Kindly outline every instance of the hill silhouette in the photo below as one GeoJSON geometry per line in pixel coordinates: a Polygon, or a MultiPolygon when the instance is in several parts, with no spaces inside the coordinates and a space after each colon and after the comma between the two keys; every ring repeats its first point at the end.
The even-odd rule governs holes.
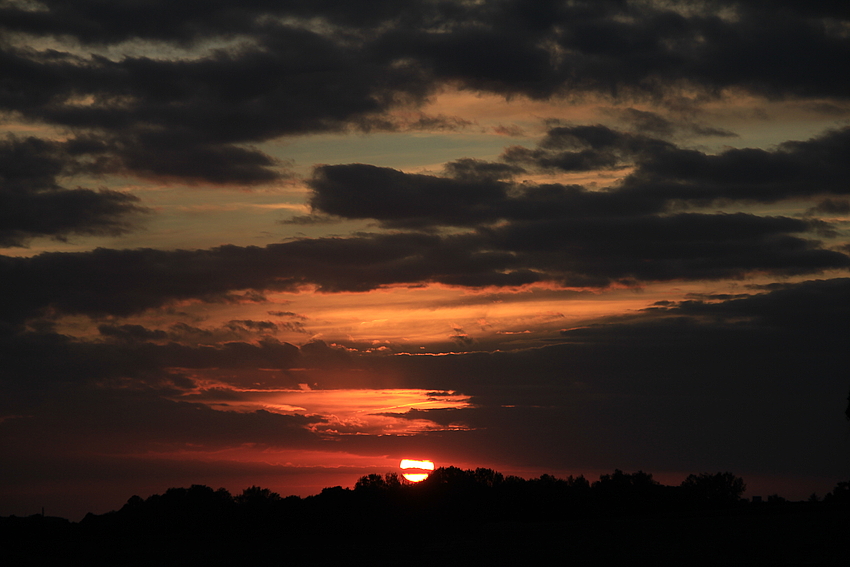
{"type": "Polygon", "coordinates": [[[563,479],[547,475],[528,480],[482,468],[471,470],[449,467],[439,468],[424,482],[410,485],[395,474],[361,476],[353,488],[331,487],[310,498],[286,497],[254,485],[237,495],[202,485],[171,489],[144,499],[133,495],[121,509],[101,515],[88,514],[80,523],[42,516],[0,518],[0,551],[7,565],[85,565],[136,566],[161,565],[330,565],[346,564],[391,565],[525,565],[556,561],[567,565],[592,565],[644,560],[660,564],[714,565],[721,564],[764,565],[801,564],[846,565],[846,543],[850,528],[850,482],[842,482],[821,501],[788,502],[777,495],[755,503],[742,499],[745,482],[729,472],[691,475],[679,486],[664,486],[642,471],[628,473],[618,470],[591,482],[582,476],[563,479]]]}

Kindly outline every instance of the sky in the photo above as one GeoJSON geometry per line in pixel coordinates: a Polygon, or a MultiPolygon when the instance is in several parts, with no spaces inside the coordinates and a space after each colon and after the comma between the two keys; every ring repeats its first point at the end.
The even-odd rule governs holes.
{"type": "Polygon", "coordinates": [[[0,0],[0,439],[0,515],[46,513],[78,519],[172,487],[205,484],[237,493],[253,484],[304,497],[368,474],[397,471],[400,459],[431,459],[437,466],[484,467],[529,478],[643,470],[672,485],[693,473],[729,471],[746,479],[749,495],[821,496],[850,477],[850,425],[847,421],[850,280],[850,4],[837,1],[515,0],[182,0],[0,0]]]}

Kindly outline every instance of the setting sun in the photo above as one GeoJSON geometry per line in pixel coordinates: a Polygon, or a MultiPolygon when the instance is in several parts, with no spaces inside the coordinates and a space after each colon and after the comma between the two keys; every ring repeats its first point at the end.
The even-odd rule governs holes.
{"type": "Polygon", "coordinates": [[[411,482],[420,482],[428,478],[430,471],[434,471],[435,467],[434,462],[427,460],[420,460],[402,459],[399,466],[402,470],[411,472],[404,472],[402,475],[405,479],[411,482]]]}

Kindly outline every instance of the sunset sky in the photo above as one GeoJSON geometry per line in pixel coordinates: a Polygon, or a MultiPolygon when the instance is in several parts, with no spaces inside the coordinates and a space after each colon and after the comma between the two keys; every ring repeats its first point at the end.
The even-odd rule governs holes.
{"type": "Polygon", "coordinates": [[[439,466],[486,467],[528,478],[643,470],[672,485],[692,473],[730,471],[745,478],[750,495],[820,496],[850,476],[850,425],[844,417],[850,383],[850,2],[836,1],[516,0],[0,0],[0,496],[0,515],[52,514],[78,519],[172,487],[205,484],[238,492],[252,484],[303,497],[334,485],[353,486],[359,475],[397,471],[400,458],[431,459],[439,466]]]}

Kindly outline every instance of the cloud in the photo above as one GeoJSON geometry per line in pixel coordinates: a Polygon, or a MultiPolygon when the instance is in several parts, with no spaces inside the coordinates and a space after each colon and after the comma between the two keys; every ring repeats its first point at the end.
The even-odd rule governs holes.
{"type": "Polygon", "coordinates": [[[191,45],[198,41],[202,43],[210,37],[255,33],[263,28],[264,21],[285,18],[302,19],[319,18],[341,25],[367,27],[398,16],[400,12],[416,14],[422,3],[413,1],[401,7],[392,2],[353,3],[337,0],[320,0],[309,3],[290,2],[278,3],[259,0],[240,2],[200,2],[178,7],[166,0],[157,0],[141,5],[133,1],[119,0],[105,4],[83,0],[46,0],[39,3],[40,9],[29,8],[25,3],[11,3],[3,8],[3,25],[9,29],[40,35],[71,36],[88,45],[120,43],[135,39],[170,42],[180,45],[191,45]]]}
{"type": "Polygon", "coordinates": [[[420,24],[394,28],[375,42],[387,58],[402,57],[420,62],[438,79],[461,82],[467,88],[543,99],[561,93],[597,93],[622,98],[676,96],[679,87],[695,88],[710,96],[734,87],[769,96],[828,96],[845,98],[847,90],[841,81],[833,82],[834,62],[846,60],[847,42],[839,28],[826,22],[847,20],[847,11],[836,7],[818,12],[787,3],[783,11],[762,3],[723,2],[731,15],[718,15],[715,3],[668,4],[624,2],[579,2],[563,4],[515,2],[452,6],[457,15],[439,20],[443,27],[440,34],[420,24]]]}
{"type": "MultiPolygon", "coordinates": [[[[352,218],[373,218],[383,221],[389,226],[431,225],[435,222],[456,225],[472,225],[496,219],[491,203],[505,199],[507,186],[494,179],[468,176],[455,179],[416,174],[406,174],[393,169],[360,164],[317,166],[309,183],[314,192],[310,203],[313,208],[326,213],[352,218]]],[[[458,164],[453,171],[463,173],[458,164]]]]}
{"type": "Polygon", "coordinates": [[[507,148],[501,158],[508,163],[530,165],[546,170],[575,171],[589,171],[603,169],[619,169],[638,161],[644,156],[657,154],[674,148],[671,143],[637,134],[623,133],[598,124],[590,126],[556,126],[550,129],[534,151],[518,146],[507,148]]]}
{"type": "Polygon", "coordinates": [[[27,138],[8,137],[0,142],[0,246],[7,247],[24,246],[35,237],[47,237],[64,239],[72,235],[117,235],[132,231],[141,213],[147,212],[146,208],[138,204],[140,199],[130,194],[106,189],[95,190],[83,188],[68,189],[58,184],[58,178],[88,167],[79,144],[50,142],[31,137],[27,138]]]}
{"type": "Polygon", "coordinates": [[[663,138],[679,134],[703,136],[728,137],[737,137],[736,133],[723,129],[709,126],[689,120],[676,119],[672,120],[656,112],[640,110],[633,108],[620,109],[611,109],[607,111],[629,125],[640,134],[659,136],[663,138]]]}
{"type": "MultiPolygon", "coordinates": [[[[840,466],[824,458],[846,445],[842,428],[846,391],[847,298],[850,282],[847,278],[767,285],[748,294],[705,295],[560,332],[559,342],[540,348],[432,356],[365,356],[314,341],[300,348],[271,342],[195,347],[161,342],[161,334],[128,325],[117,329],[133,336],[132,340],[99,343],[50,335],[21,335],[6,344],[2,414],[24,416],[0,423],[6,429],[2,448],[7,454],[14,446],[24,468],[46,454],[60,455],[71,439],[74,454],[136,455],[146,451],[204,453],[239,447],[327,450],[329,445],[309,430],[320,418],[255,411],[239,413],[160,398],[186,392],[178,385],[155,384],[149,376],[179,368],[203,370],[209,377],[234,377],[236,368],[308,368],[311,382],[325,388],[340,384],[380,387],[386,376],[394,376],[398,387],[457,392],[472,396],[471,407],[449,411],[418,411],[392,416],[428,420],[448,426],[462,423],[467,430],[440,430],[412,437],[345,435],[333,442],[333,450],[374,456],[418,450],[447,462],[506,462],[552,470],[610,469],[616,467],[690,471],[734,467],[738,474],[764,470],[793,475],[838,475],[840,466]],[[319,370],[333,367],[334,373],[326,377],[319,370]]],[[[257,388],[256,384],[232,382],[236,386],[257,388]]],[[[219,400],[227,398],[227,391],[214,395],[219,400]]]]}
{"type": "Polygon", "coordinates": [[[475,453],[473,440],[488,448],[488,458],[495,458],[491,450],[504,451],[502,457],[550,468],[614,467],[625,466],[639,468],[650,462],[670,470],[693,470],[734,465],[738,471],[766,470],[815,475],[823,474],[824,465],[839,474],[838,460],[825,465],[837,446],[846,446],[843,411],[846,401],[845,344],[848,338],[846,300],[850,282],[847,278],[775,285],[752,295],[728,300],[689,301],[661,310],[651,310],[562,332],[563,344],[524,350],[432,356],[400,356],[369,360],[376,369],[399,374],[420,387],[450,388],[471,396],[474,407],[453,411],[448,419],[465,423],[477,430],[442,440],[445,445],[475,453]]]}
{"type": "Polygon", "coordinates": [[[827,198],[822,201],[807,211],[807,214],[816,214],[820,213],[825,214],[846,214],[850,213],[850,200],[838,199],[831,199],[827,198]]]}
{"type": "MultiPolygon", "coordinates": [[[[679,4],[608,2],[539,3],[520,0],[474,4],[456,2],[347,3],[330,0],[316,3],[221,2],[175,7],[167,2],[137,3],[42,2],[36,11],[19,2],[4,5],[0,23],[12,35],[0,52],[5,87],[0,90],[0,108],[29,121],[46,123],[97,138],[103,143],[104,160],[130,174],[245,186],[275,181],[290,174],[273,159],[250,145],[288,135],[349,129],[456,129],[469,125],[463,118],[423,115],[401,124],[387,113],[398,108],[415,109],[446,83],[481,92],[542,98],[592,94],[627,100],[676,98],[686,88],[704,99],[737,89],[772,98],[811,96],[846,100],[850,43],[841,30],[848,14],[837,6],[816,10],[788,2],[780,8],[765,3],[727,2],[725,15],[717,15],[714,2],[679,4]],[[132,55],[132,42],[139,42],[160,57],[132,55]],[[42,40],[50,40],[52,48],[38,48],[42,40]]],[[[630,117],[642,132],[670,131],[662,119],[633,111],[630,117]]],[[[691,123],[690,128],[700,135],[729,135],[723,131],[691,123]]],[[[589,167],[593,161],[583,160],[573,167],[589,167]]]]}
{"type": "Polygon", "coordinates": [[[631,190],[664,198],[709,202],[723,200],[731,200],[770,203],[786,199],[824,195],[846,195],[850,190],[844,180],[850,171],[850,167],[843,157],[850,148],[850,128],[831,130],[805,141],[788,141],[781,144],[773,151],[754,148],[730,149],[715,155],[679,148],[654,153],[639,163],[635,172],[624,181],[624,190],[631,190]]]}
{"type": "MultiPolygon", "coordinates": [[[[515,286],[548,280],[569,287],[605,287],[617,282],[633,285],[641,282],[738,277],[757,272],[785,275],[806,274],[850,265],[849,256],[823,247],[819,241],[799,236],[823,228],[821,221],[743,214],[577,215],[565,205],[572,201],[605,207],[607,197],[560,188],[552,194],[568,198],[547,209],[551,216],[532,217],[463,234],[441,236],[417,233],[365,234],[344,238],[304,239],[262,247],[224,246],[207,250],[98,250],[76,253],[46,253],[30,258],[0,257],[0,272],[7,289],[17,300],[4,306],[1,316],[12,325],[51,309],[60,313],[127,316],[182,300],[222,301],[228,293],[243,290],[293,291],[310,284],[325,292],[366,291],[384,286],[435,283],[470,287],[515,286]]],[[[520,203],[513,216],[528,213],[531,203],[520,203]]]]}
{"type": "Polygon", "coordinates": [[[228,369],[229,373],[219,377],[221,381],[242,386],[258,382],[256,369],[275,369],[280,372],[267,376],[267,380],[289,387],[298,387],[295,379],[281,373],[300,364],[299,347],[267,337],[252,337],[253,342],[234,340],[211,344],[201,344],[174,331],[167,333],[158,330],[129,325],[118,326],[100,325],[100,332],[107,340],[94,341],[74,338],[47,332],[4,335],[0,344],[4,353],[4,386],[10,394],[9,399],[15,399],[13,392],[26,392],[37,398],[45,385],[58,390],[68,387],[85,388],[99,385],[107,388],[141,387],[169,394],[178,394],[194,388],[197,377],[195,371],[228,369]]]}
{"type": "MultiPolygon", "coordinates": [[[[167,451],[186,449],[197,451],[208,451],[250,443],[280,447],[317,447],[320,443],[307,427],[322,420],[298,415],[282,415],[260,410],[250,412],[218,411],[201,404],[170,401],[147,392],[119,391],[65,391],[64,401],[57,396],[30,406],[31,417],[18,420],[14,431],[7,431],[1,446],[5,454],[15,445],[38,447],[64,454],[61,431],[65,438],[74,438],[75,453],[138,454],[152,450],[167,451]]],[[[18,455],[30,457],[31,451],[19,450],[18,455]]]]}
{"type": "Polygon", "coordinates": [[[121,325],[111,325],[103,324],[98,326],[98,330],[101,335],[118,339],[124,341],[132,342],[158,340],[166,340],[169,334],[161,330],[150,330],[140,325],[133,325],[129,324],[121,325]]]}
{"type": "Polygon", "coordinates": [[[572,171],[587,171],[635,166],[633,170],[614,191],[621,198],[632,196],[649,201],[691,203],[698,206],[718,202],[736,201],[770,203],[786,199],[834,194],[847,195],[848,189],[844,180],[850,171],[844,156],[850,149],[850,128],[829,130],[806,141],[787,141],[772,150],[756,148],[728,149],[716,154],[680,147],[661,139],[616,130],[600,125],[586,126],[552,126],[534,150],[519,146],[508,147],[500,158],[507,163],[545,170],[572,171]]]}
{"type": "Polygon", "coordinates": [[[277,162],[261,151],[241,144],[264,141],[284,135],[339,130],[389,108],[394,98],[407,93],[416,99],[425,93],[403,69],[395,71],[375,66],[331,38],[290,26],[275,26],[256,38],[260,46],[229,51],[223,49],[197,59],[154,59],[143,57],[126,57],[116,61],[97,56],[85,58],[65,53],[47,53],[5,46],[2,56],[7,82],[15,87],[0,91],[0,106],[32,121],[41,121],[87,133],[101,140],[112,168],[142,176],[180,177],[192,181],[249,185],[273,181],[287,175],[277,169],[277,162]]]}
{"type": "Polygon", "coordinates": [[[850,173],[845,156],[850,150],[850,128],[828,131],[807,141],[786,141],[773,150],[753,149],[729,149],[715,155],[681,147],[657,138],[614,130],[603,125],[551,127],[535,149],[516,146],[506,149],[499,162],[463,159],[446,164],[446,176],[403,173],[393,169],[361,164],[318,166],[308,183],[314,192],[311,201],[314,211],[346,218],[375,219],[390,228],[415,228],[488,225],[497,221],[555,220],[594,217],[622,217],[664,213],[679,206],[702,207],[718,203],[771,203],[787,199],[847,194],[846,178],[850,173]],[[512,179],[526,170],[591,171],[602,169],[621,169],[629,166],[635,169],[619,183],[605,190],[590,190],[582,186],[518,184],[512,179]]]}
{"type": "Polygon", "coordinates": [[[737,213],[680,212],[683,205],[696,208],[714,204],[735,205],[847,193],[845,149],[850,129],[829,131],[808,141],[783,143],[776,150],[734,149],[711,155],[640,134],[627,133],[599,126],[552,126],[536,149],[510,148],[499,162],[460,160],[447,164],[445,176],[414,174],[362,164],[320,166],[310,181],[314,211],[347,218],[379,220],[384,227],[438,231],[444,227],[465,227],[472,231],[448,236],[386,236],[390,239],[419,238],[420,256],[403,263],[412,275],[420,267],[423,280],[466,286],[509,286],[551,280],[567,286],[605,286],[615,283],[739,277],[756,271],[792,275],[848,266],[848,256],[826,247],[815,236],[835,234],[834,226],[820,220],[737,213]],[[523,171],[516,164],[531,168],[577,170],[633,166],[635,171],[607,190],[592,190],[576,185],[517,183],[512,178],[523,171]],[[464,272],[456,272],[461,259],[464,272]]]}

